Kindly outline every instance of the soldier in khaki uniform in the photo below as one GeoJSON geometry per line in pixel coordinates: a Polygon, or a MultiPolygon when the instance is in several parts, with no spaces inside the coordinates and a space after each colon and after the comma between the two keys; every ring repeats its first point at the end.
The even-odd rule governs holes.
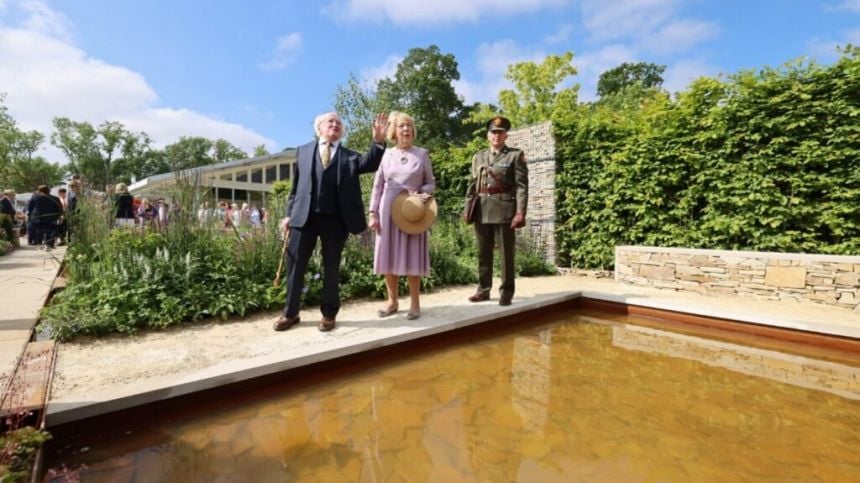
{"type": "Polygon", "coordinates": [[[467,193],[467,199],[476,193],[480,196],[473,218],[478,245],[479,273],[479,286],[477,292],[468,299],[472,302],[488,301],[492,284],[493,252],[496,238],[502,253],[501,266],[500,306],[510,305],[514,294],[515,282],[514,252],[515,248],[515,230],[524,226],[528,195],[528,171],[523,151],[505,145],[511,124],[507,118],[499,116],[490,120],[487,125],[490,148],[477,153],[472,159],[471,180],[467,193]]]}

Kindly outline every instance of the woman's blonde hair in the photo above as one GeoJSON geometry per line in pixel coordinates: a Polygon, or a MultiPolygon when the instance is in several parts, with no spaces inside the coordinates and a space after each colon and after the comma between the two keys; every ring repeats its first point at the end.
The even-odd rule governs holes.
{"type": "Polygon", "coordinates": [[[119,193],[124,193],[128,191],[127,185],[124,183],[118,183],[115,188],[115,191],[119,193]]]}
{"type": "Polygon", "coordinates": [[[386,137],[391,143],[396,143],[397,139],[396,135],[397,131],[397,125],[403,120],[407,121],[411,126],[413,137],[413,143],[417,135],[414,119],[412,117],[405,113],[397,111],[393,111],[389,114],[388,121],[388,126],[386,132],[386,137]]]}

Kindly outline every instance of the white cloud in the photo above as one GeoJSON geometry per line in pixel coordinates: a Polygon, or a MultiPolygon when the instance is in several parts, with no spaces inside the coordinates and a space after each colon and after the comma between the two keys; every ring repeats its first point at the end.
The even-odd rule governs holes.
{"type": "Polygon", "coordinates": [[[367,86],[375,86],[378,81],[384,78],[389,78],[394,76],[398,66],[405,57],[395,54],[393,54],[388,56],[384,62],[380,65],[373,67],[362,69],[359,75],[359,80],[367,86]]]}
{"type": "Polygon", "coordinates": [[[544,38],[544,42],[548,44],[556,44],[567,40],[574,29],[573,25],[569,24],[565,24],[559,28],[556,32],[544,38]]]}
{"type": "Polygon", "coordinates": [[[589,35],[590,42],[599,44],[610,41],[627,41],[643,52],[659,55],[670,55],[685,51],[700,43],[716,36],[719,32],[718,23],[685,18],[678,18],[677,11],[682,0],[616,0],[609,2],[598,0],[583,0],[581,6],[584,26],[589,35]]]}
{"type": "Polygon", "coordinates": [[[704,76],[714,77],[718,75],[720,71],[717,67],[699,59],[685,59],[668,66],[663,75],[664,79],[663,87],[670,92],[677,92],[684,89],[689,85],[691,81],[704,76]]]}
{"type": "Polygon", "coordinates": [[[261,69],[267,71],[283,70],[295,60],[301,50],[302,44],[302,33],[294,32],[278,38],[274,53],[268,61],[259,65],[261,69]]]}
{"type": "Polygon", "coordinates": [[[840,56],[839,47],[843,47],[849,44],[856,45],[860,45],[860,28],[850,30],[842,31],[837,39],[824,40],[819,38],[813,38],[806,43],[805,50],[810,57],[819,62],[829,62],[834,61],[840,56]]]}
{"type": "Polygon", "coordinates": [[[836,6],[836,10],[845,10],[857,12],[860,12],[860,0],[844,0],[836,6]]]}
{"type": "Polygon", "coordinates": [[[540,50],[529,51],[510,39],[481,44],[476,50],[476,57],[477,77],[469,79],[462,75],[460,80],[453,83],[457,93],[463,97],[466,103],[480,102],[489,103],[497,103],[499,90],[512,88],[512,83],[503,77],[509,65],[529,61],[541,62],[547,54],[540,50]]]}
{"type": "Polygon", "coordinates": [[[611,2],[600,0],[582,0],[581,5],[584,26],[591,36],[593,40],[602,41],[641,35],[653,31],[670,19],[679,0],[615,0],[611,2]]]}
{"type": "MultiPolygon", "coordinates": [[[[91,57],[83,50],[68,42],[66,34],[48,19],[63,19],[62,14],[48,10],[39,2],[24,2],[20,5],[7,3],[6,7],[19,8],[27,15],[19,27],[0,25],[0,91],[7,93],[5,104],[22,129],[40,131],[48,137],[53,130],[52,118],[64,117],[97,125],[106,120],[120,121],[130,130],[147,132],[158,146],[164,146],[183,136],[197,135],[212,138],[221,137],[247,151],[260,144],[266,144],[270,151],[278,146],[275,142],[241,125],[223,121],[187,109],[159,106],[157,93],[138,72],[91,57]],[[38,3],[37,9],[29,8],[38,3]]],[[[51,161],[66,162],[60,151],[46,142],[41,153],[51,161]]],[[[65,24],[67,34],[72,26],[65,24]]]]}
{"type": "Polygon", "coordinates": [[[641,43],[642,48],[658,54],[670,54],[684,51],[703,41],[708,40],[716,36],[719,30],[716,23],[688,19],[672,22],[662,26],[652,34],[646,34],[641,43]]]}
{"type": "Polygon", "coordinates": [[[51,9],[47,3],[40,0],[21,0],[20,6],[27,16],[23,26],[24,29],[40,33],[68,42],[72,41],[74,28],[72,24],[64,14],[58,11],[51,9]]]}
{"type": "Polygon", "coordinates": [[[334,0],[323,8],[323,12],[335,18],[348,20],[369,21],[387,20],[398,25],[415,25],[454,22],[474,22],[484,17],[516,14],[563,6],[570,0],[437,0],[433,1],[419,0],[334,0]]]}

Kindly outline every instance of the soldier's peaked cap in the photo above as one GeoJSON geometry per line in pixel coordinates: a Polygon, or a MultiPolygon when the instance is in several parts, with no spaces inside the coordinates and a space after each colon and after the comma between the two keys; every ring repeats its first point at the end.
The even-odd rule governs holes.
{"type": "Polygon", "coordinates": [[[497,116],[490,120],[487,124],[487,129],[490,131],[503,131],[507,132],[511,128],[511,124],[510,120],[506,118],[501,116],[497,116]]]}

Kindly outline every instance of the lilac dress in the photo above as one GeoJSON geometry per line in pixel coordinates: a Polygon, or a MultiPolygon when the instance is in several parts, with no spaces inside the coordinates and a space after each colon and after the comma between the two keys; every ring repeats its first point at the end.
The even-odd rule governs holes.
{"type": "Polygon", "coordinates": [[[398,148],[390,148],[386,150],[375,177],[370,203],[370,210],[378,213],[381,229],[376,238],[374,262],[374,273],[382,274],[430,276],[430,269],[428,232],[411,235],[403,232],[394,225],[390,212],[393,201],[398,194],[404,190],[412,192],[431,193],[435,190],[435,181],[427,149],[414,146],[405,151],[398,148]]]}

